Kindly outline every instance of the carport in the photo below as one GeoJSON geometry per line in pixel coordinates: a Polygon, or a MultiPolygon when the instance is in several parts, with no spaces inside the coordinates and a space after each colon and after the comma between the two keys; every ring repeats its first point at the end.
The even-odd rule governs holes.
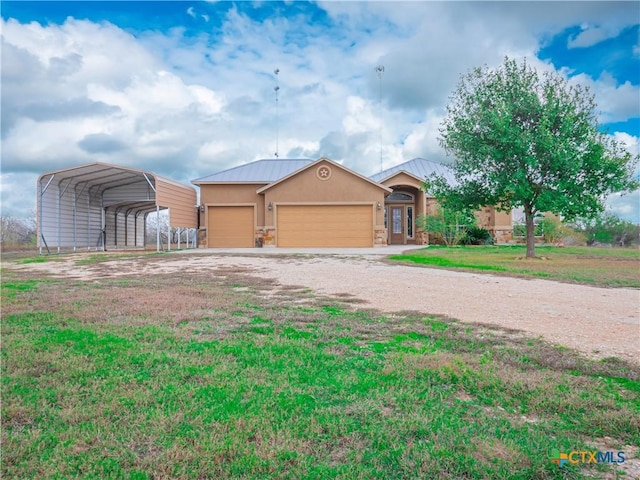
{"type": "Polygon", "coordinates": [[[41,174],[37,182],[37,230],[39,250],[55,251],[84,249],[91,250],[126,249],[145,248],[146,218],[155,212],[157,220],[156,250],[163,250],[160,231],[160,210],[168,210],[169,218],[167,236],[169,240],[166,248],[170,250],[171,228],[177,229],[178,249],[183,238],[187,248],[196,246],[197,218],[196,192],[193,188],[156,175],[151,172],[103,163],[93,163],[41,174]]]}

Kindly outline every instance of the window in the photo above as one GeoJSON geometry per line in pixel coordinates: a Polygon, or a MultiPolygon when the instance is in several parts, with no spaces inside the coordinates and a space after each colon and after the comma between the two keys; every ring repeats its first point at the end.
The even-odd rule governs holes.
{"type": "Polygon", "coordinates": [[[413,202],[415,198],[411,194],[403,192],[397,191],[395,191],[386,197],[386,201],[387,203],[392,202],[413,202]]]}
{"type": "Polygon", "coordinates": [[[384,227],[387,228],[388,228],[388,207],[385,207],[384,212],[384,227]]]}
{"type": "Polygon", "coordinates": [[[397,208],[392,208],[392,234],[402,234],[402,207],[397,208]]]}
{"type": "Polygon", "coordinates": [[[409,206],[406,208],[407,214],[407,237],[409,238],[413,238],[413,207],[409,206]]]}

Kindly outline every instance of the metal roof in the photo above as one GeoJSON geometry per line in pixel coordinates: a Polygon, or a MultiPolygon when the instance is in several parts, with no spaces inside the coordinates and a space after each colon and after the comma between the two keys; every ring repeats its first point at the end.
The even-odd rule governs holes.
{"type": "Polygon", "coordinates": [[[241,165],[201,178],[192,181],[193,184],[198,185],[212,183],[271,183],[277,181],[302,168],[314,162],[314,160],[308,159],[262,159],[247,164],[241,165]]]}
{"type": "Polygon", "coordinates": [[[436,162],[421,158],[416,158],[394,166],[369,177],[374,181],[381,182],[400,172],[405,172],[423,180],[427,177],[435,173],[444,176],[448,181],[453,181],[453,177],[450,170],[446,165],[436,162]]]}
{"type": "Polygon", "coordinates": [[[153,172],[140,170],[106,163],[96,162],[92,163],[44,173],[39,176],[38,182],[45,180],[48,182],[54,179],[58,182],[65,183],[67,187],[70,185],[79,185],[91,188],[95,192],[102,192],[111,188],[119,187],[136,184],[141,184],[146,187],[148,185],[154,188],[157,179],[184,189],[192,190],[192,187],[187,186],[166,178],[159,176],[153,172]]]}

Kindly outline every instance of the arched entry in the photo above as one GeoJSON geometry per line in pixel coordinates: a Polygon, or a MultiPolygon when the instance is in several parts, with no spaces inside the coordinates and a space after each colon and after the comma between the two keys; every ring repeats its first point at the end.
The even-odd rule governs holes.
{"type": "Polygon", "coordinates": [[[406,186],[399,187],[393,187],[393,192],[385,198],[385,224],[388,236],[387,240],[388,244],[393,245],[415,243],[415,230],[416,200],[417,188],[406,186]]]}

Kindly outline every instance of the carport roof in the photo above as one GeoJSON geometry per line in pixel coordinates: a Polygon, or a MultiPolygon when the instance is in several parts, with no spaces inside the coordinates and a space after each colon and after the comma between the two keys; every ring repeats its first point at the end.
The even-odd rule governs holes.
{"type": "Polygon", "coordinates": [[[191,190],[192,188],[174,181],[157,175],[149,171],[141,170],[104,163],[97,162],[49,172],[41,174],[38,181],[41,182],[47,177],[54,178],[58,182],[64,182],[65,180],[74,185],[81,184],[90,187],[97,187],[97,191],[102,191],[112,188],[138,183],[144,178],[153,187],[156,180],[161,180],[166,183],[172,184],[179,187],[191,190]]]}
{"type": "Polygon", "coordinates": [[[55,182],[62,193],[72,187],[80,187],[90,192],[93,197],[100,197],[106,191],[111,189],[130,186],[137,192],[129,198],[120,197],[108,203],[103,203],[103,207],[121,207],[130,211],[147,212],[155,211],[157,207],[166,208],[180,206],[180,200],[170,198],[161,205],[158,195],[158,188],[165,190],[170,186],[173,190],[181,191],[188,196],[193,195],[194,200],[188,207],[192,209],[195,203],[195,190],[191,187],[157,175],[152,172],[110,164],[96,162],[54,171],[47,172],[40,175],[38,179],[39,195],[42,196],[51,182],[55,182]],[[149,187],[155,194],[146,198],[140,197],[149,187]]]}

